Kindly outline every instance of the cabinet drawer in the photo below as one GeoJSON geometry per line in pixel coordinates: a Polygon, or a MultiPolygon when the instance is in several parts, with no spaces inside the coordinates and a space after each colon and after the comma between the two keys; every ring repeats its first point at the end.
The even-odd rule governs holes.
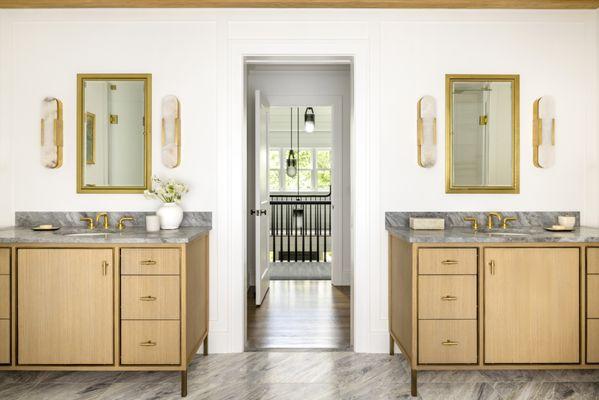
{"type": "Polygon", "coordinates": [[[424,320],[419,322],[418,345],[418,362],[421,364],[473,364],[477,362],[477,320],[424,320]]]}
{"type": "Polygon", "coordinates": [[[123,276],[121,279],[121,319],[179,319],[180,313],[180,295],[179,276],[123,276]]]}
{"type": "Polygon", "coordinates": [[[455,248],[447,248],[445,249],[420,249],[418,257],[418,268],[419,274],[477,274],[477,249],[455,248]]]}
{"type": "Polygon", "coordinates": [[[587,248],[587,273],[592,274],[599,274],[599,248],[587,248]]]}
{"type": "Polygon", "coordinates": [[[10,274],[10,249],[0,249],[0,274],[10,274]]]}
{"type": "Polygon", "coordinates": [[[175,275],[179,274],[180,268],[180,251],[176,249],[144,248],[138,249],[121,249],[121,273],[125,275],[175,275]]]}
{"type": "Polygon", "coordinates": [[[6,275],[0,275],[0,319],[6,319],[10,318],[10,276],[6,275]]]}
{"type": "Polygon", "coordinates": [[[123,365],[135,365],[148,364],[152,365],[171,364],[180,364],[180,326],[179,321],[121,321],[121,361],[123,365]]]}
{"type": "Polygon", "coordinates": [[[587,322],[587,363],[599,363],[599,319],[588,319],[587,322]]]}
{"type": "Polygon", "coordinates": [[[6,364],[10,363],[10,320],[0,320],[0,364],[6,364]]]}
{"type": "Polygon", "coordinates": [[[587,318],[599,318],[599,275],[587,275],[587,318]]]}
{"type": "Polygon", "coordinates": [[[475,275],[457,275],[453,276],[426,275],[418,277],[418,319],[477,319],[477,280],[475,275]]]}

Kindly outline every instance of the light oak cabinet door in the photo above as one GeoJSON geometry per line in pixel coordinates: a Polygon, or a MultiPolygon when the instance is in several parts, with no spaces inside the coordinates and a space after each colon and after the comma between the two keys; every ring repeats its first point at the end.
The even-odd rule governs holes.
{"type": "Polygon", "coordinates": [[[88,365],[113,364],[114,301],[113,288],[113,249],[19,249],[17,258],[18,298],[18,362],[22,365],[81,364],[88,365]]]}
{"type": "Polygon", "coordinates": [[[485,334],[484,338],[485,362],[490,364],[499,363],[578,363],[580,358],[579,339],[580,329],[579,312],[579,249],[573,248],[494,248],[485,250],[484,281],[484,320],[485,334]]]}

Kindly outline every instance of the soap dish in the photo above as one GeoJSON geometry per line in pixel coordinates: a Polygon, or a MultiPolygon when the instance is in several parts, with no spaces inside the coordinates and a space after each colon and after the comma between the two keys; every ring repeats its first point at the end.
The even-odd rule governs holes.
{"type": "Polygon", "coordinates": [[[50,225],[40,225],[38,226],[30,228],[34,231],[55,231],[60,229],[60,227],[58,227],[50,225]]]}
{"type": "Polygon", "coordinates": [[[567,227],[559,225],[554,225],[550,227],[544,227],[545,230],[553,232],[570,232],[574,231],[575,228],[573,227],[567,227]]]}

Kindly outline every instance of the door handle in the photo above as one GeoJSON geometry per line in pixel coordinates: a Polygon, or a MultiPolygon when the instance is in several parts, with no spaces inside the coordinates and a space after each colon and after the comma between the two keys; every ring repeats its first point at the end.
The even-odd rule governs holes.
{"type": "Polygon", "coordinates": [[[441,261],[441,264],[446,265],[454,265],[458,264],[458,262],[457,260],[453,260],[447,259],[449,260],[445,260],[441,261]]]}
{"type": "Polygon", "coordinates": [[[109,263],[107,261],[103,261],[102,264],[102,272],[103,276],[106,276],[107,274],[109,263]]]}
{"type": "Polygon", "coordinates": [[[442,342],[442,345],[447,346],[457,346],[459,343],[455,341],[449,340],[449,339],[447,340],[442,342]]]}
{"type": "Polygon", "coordinates": [[[265,209],[261,209],[255,210],[257,209],[251,209],[250,211],[250,215],[255,216],[262,216],[267,214],[267,210],[265,209]]]}
{"type": "Polygon", "coordinates": [[[154,260],[148,259],[150,260],[144,260],[140,261],[140,265],[145,266],[150,266],[155,265],[158,263],[154,260]]]}
{"type": "Polygon", "coordinates": [[[449,295],[447,295],[440,298],[444,301],[456,301],[458,298],[455,296],[449,295]]]}
{"type": "Polygon", "coordinates": [[[156,297],[152,296],[142,296],[144,297],[140,297],[140,301],[156,301],[157,299],[156,297]]]}
{"type": "Polygon", "coordinates": [[[157,343],[150,340],[148,340],[148,341],[140,343],[140,346],[147,347],[152,347],[157,345],[157,343]]]}
{"type": "Polygon", "coordinates": [[[490,273],[491,275],[495,275],[495,261],[493,260],[492,259],[489,263],[490,269],[490,273]]]}

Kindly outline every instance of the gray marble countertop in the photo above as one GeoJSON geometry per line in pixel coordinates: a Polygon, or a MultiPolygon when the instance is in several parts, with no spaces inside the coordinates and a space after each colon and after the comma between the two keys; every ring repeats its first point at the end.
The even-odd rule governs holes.
{"type": "Polygon", "coordinates": [[[599,228],[577,227],[571,232],[550,232],[545,230],[541,227],[534,227],[516,228],[504,230],[499,228],[490,231],[484,230],[480,230],[474,233],[471,228],[461,227],[455,227],[442,230],[415,230],[405,227],[399,227],[387,226],[387,230],[392,234],[407,242],[414,243],[543,243],[547,242],[552,243],[586,243],[595,242],[599,243],[599,228]]]}
{"type": "Polygon", "coordinates": [[[135,227],[129,227],[122,231],[108,231],[106,233],[100,229],[96,229],[92,231],[75,227],[62,227],[60,230],[51,232],[36,232],[29,228],[22,227],[0,228],[0,244],[29,243],[79,244],[116,244],[120,243],[135,244],[183,244],[188,243],[200,236],[207,234],[211,229],[211,227],[182,227],[176,230],[162,230],[158,232],[147,232],[145,228],[135,227]]]}

